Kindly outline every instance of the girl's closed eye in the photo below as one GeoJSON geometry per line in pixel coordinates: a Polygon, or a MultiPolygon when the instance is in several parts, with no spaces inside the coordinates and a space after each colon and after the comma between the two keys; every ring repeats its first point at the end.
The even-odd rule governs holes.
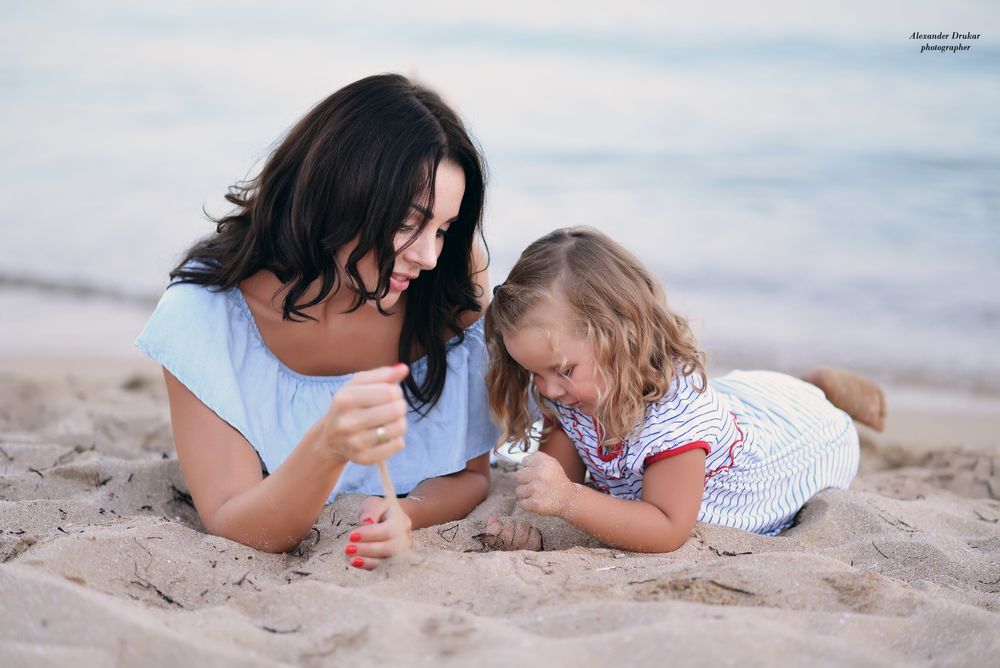
{"type": "Polygon", "coordinates": [[[560,375],[566,378],[570,378],[572,374],[576,367],[575,366],[571,366],[563,369],[559,371],[560,375]]]}

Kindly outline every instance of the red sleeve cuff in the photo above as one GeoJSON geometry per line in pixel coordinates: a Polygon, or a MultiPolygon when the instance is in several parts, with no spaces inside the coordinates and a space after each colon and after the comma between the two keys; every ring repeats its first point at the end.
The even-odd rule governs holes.
{"type": "Polygon", "coordinates": [[[655,462],[675,456],[694,449],[701,449],[705,450],[707,456],[711,451],[710,445],[704,441],[696,441],[658,453],[649,456],[644,459],[643,464],[644,468],[655,462]]]}

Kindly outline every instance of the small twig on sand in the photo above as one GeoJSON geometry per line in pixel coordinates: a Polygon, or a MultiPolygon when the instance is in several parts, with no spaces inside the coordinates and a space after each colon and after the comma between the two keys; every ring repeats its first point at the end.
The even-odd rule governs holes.
{"type": "Polygon", "coordinates": [[[296,633],[301,630],[301,625],[292,629],[282,630],[266,626],[260,627],[267,632],[274,634],[287,634],[296,633]]]}
{"type": "Polygon", "coordinates": [[[736,587],[725,584],[711,579],[706,580],[712,584],[720,588],[730,591],[743,594],[752,596],[756,596],[757,594],[753,592],[736,587]]]}
{"type": "Polygon", "coordinates": [[[986,517],[977,510],[973,508],[973,511],[977,516],[980,520],[987,522],[993,523],[997,523],[1000,519],[995,517],[991,518],[986,517]]]}
{"type": "Polygon", "coordinates": [[[750,551],[740,552],[736,552],[721,550],[713,546],[709,545],[709,549],[716,553],[717,556],[728,556],[726,557],[747,555],[754,554],[750,551]]]}
{"type": "Polygon", "coordinates": [[[143,579],[138,580],[133,580],[132,583],[148,590],[153,590],[157,595],[157,596],[170,605],[174,605],[183,609],[185,607],[170,596],[148,581],[143,579]]]}
{"type": "Polygon", "coordinates": [[[181,490],[171,483],[170,487],[173,495],[173,500],[188,506],[193,509],[195,508],[193,502],[192,496],[188,493],[181,490]]]}

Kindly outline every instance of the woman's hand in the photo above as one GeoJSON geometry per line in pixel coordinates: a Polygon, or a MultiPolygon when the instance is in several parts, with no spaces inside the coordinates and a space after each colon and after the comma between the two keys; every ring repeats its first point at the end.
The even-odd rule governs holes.
{"type": "Polygon", "coordinates": [[[542,515],[562,516],[570,503],[576,487],[568,478],[561,464],[554,458],[542,452],[537,452],[527,457],[515,476],[518,485],[516,489],[517,504],[523,509],[542,515]]]}
{"type": "Polygon", "coordinates": [[[405,547],[409,547],[411,543],[411,520],[404,512],[401,517],[387,515],[388,505],[384,498],[372,496],[365,499],[361,507],[358,526],[351,534],[345,552],[349,564],[357,568],[371,570],[378,566],[383,560],[392,556],[405,547]]]}
{"type": "Polygon", "coordinates": [[[407,375],[410,369],[402,363],[391,367],[382,367],[359,373],[334,394],[329,408],[322,421],[322,444],[323,454],[341,461],[345,460],[364,465],[372,465],[393,455],[404,447],[403,438],[407,425],[406,416],[408,407],[399,384],[407,375]]]}

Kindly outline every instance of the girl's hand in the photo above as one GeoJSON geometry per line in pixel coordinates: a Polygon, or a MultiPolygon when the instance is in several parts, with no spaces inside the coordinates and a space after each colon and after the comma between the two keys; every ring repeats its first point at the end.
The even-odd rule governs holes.
{"type": "Polygon", "coordinates": [[[365,499],[361,507],[358,526],[350,535],[350,541],[345,549],[347,560],[352,567],[373,570],[385,559],[392,556],[404,547],[409,547],[411,543],[411,520],[405,513],[400,517],[388,517],[386,513],[388,505],[384,498],[372,496],[365,499]]]}
{"type": "Polygon", "coordinates": [[[322,433],[321,446],[324,454],[339,460],[347,460],[358,464],[371,465],[396,453],[404,447],[403,438],[407,425],[406,416],[408,407],[399,384],[409,373],[408,367],[402,363],[391,367],[382,367],[359,373],[334,394],[329,408],[322,420],[322,433]]]}
{"type": "Polygon", "coordinates": [[[574,493],[575,486],[567,477],[561,464],[554,458],[542,452],[537,452],[527,457],[515,476],[518,485],[516,489],[517,503],[523,509],[542,515],[562,516],[567,509],[574,493]]]}

